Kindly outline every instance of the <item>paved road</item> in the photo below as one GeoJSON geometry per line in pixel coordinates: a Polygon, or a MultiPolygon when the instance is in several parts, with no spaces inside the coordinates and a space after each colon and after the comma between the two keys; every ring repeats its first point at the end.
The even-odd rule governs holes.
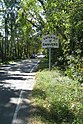
{"type": "Polygon", "coordinates": [[[27,114],[30,114],[29,109],[30,105],[29,104],[29,100],[25,98],[29,98],[31,94],[31,91],[33,87],[34,83],[35,73],[33,73],[38,64],[38,60],[22,60],[22,61],[0,66],[0,124],[27,124],[28,120],[27,121],[29,115],[27,114]]]}

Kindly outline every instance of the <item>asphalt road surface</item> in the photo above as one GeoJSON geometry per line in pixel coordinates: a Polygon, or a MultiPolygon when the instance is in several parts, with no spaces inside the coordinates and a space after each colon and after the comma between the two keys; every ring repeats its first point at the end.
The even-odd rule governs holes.
{"type": "Polygon", "coordinates": [[[30,107],[28,98],[30,97],[32,89],[34,85],[35,72],[34,74],[34,72],[37,66],[39,61],[35,59],[31,59],[33,60],[24,60],[16,62],[10,63],[12,64],[2,65],[0,67],[0,124],[27,124],[29,115],[30,115],[29,107],[30,107]]]}

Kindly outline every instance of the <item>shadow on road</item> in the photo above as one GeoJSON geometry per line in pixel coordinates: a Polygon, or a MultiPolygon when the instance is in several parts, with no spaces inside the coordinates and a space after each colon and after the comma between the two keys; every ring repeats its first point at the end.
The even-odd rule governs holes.
{"type": "MultiPolygon", "coordinates": [[[[16,106],[18,101],[19,95],[22,89],[22,85],[23,86],[25,81],[27,80],[27,81],[31,79],[32,79],[32,74],[29,74],[29,73],[32,67],[33,68],[37,63],[37,61],[35,60],[23,60],[23,61],[11,63],[12,64],[2,65],[0,67],[0,124],[11,124],[15,110],[16,106]]],[[[25,99],[27,98],[24,98],[22,102],[23,106],[24,107],[19,110],[20,111],[22,111],[22,117],[18,119],[21,120],[22,122],[22,120],[26,122],[27,123],[26,121],[28,116],[29,113],[30,115],[29,106],[30,108],[29,102],[25,99]],[[25,113],[23,118],[23,112],[25,113]]],[[[31,94],[31,90],[27,90],[24,86],[23,92],[24,90],[24,96],[26,96],[28,98],[30,98],[31,94]]]]}

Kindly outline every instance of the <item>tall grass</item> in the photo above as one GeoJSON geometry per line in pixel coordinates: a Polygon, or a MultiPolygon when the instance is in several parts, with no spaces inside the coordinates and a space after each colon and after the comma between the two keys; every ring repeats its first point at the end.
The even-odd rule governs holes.
{"type": "Polygon", "coordinates": [[[37,82],[35,87],[33,91],[33,100],[34,100],[33,104],[35,109],[32,117],[32,124],[83,124],[83,105],[83,96],[82,91],[83,93],[83,87],[81,87],[79,83],[70,79],[66,76],[65,77],[64,72],[59,71],[58,69],[55,69],[50,72],[47,70],[42,70],[41,72],[39,71],[36,76],[36,80],[37,82]]]}

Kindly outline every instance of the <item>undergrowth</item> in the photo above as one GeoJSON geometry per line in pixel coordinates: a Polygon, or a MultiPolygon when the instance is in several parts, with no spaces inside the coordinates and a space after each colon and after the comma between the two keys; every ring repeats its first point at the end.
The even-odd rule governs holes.
{"type": "Polygon", "coordinates": [[[41,70],[41,72],[39,71],[36,76],[36,80],[37,82],[33,91],[33,95],[32,93],[33,99],[33,105],[35,109],[34,110],[32,117],[32,124],[82,124],[83,122],[83,117],[82,119],[83,111],[83,96],[82,91],[83,93],[83,88],[79,83],[79,82],[73,80],[68,78],[64,73],[57,69],[55,69],[51,71],[45,70],[41,70]]]}

